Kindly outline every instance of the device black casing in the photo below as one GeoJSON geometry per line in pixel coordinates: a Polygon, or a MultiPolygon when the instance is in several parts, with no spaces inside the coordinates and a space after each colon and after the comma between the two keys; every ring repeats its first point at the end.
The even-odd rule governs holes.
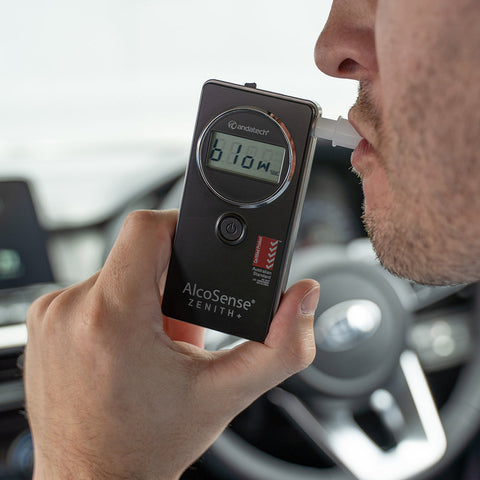
{"type": "Polygon", "coordinates": [[[258,341],[264,341],[286,284],[291,257],[306,189],[310,172],[315,140],[312,134],[312,128],[318,115],[318,108],[313,102],[210,79],[203,86],[179,216],[162,303],[162,310],[166,316],[241,337],[258,341]],[[199,138],[207,125],[222,112],[242,106],[259,108],[274,115],[284,123],[293,140],[296,155],[295,168],[290,183],[283,193],[273,202],[255,208],[233,205],[224,201],[212,192],[204,182],[197,163],[197,146],[199,138]],[[268,276],[268,282],[258,283],[259,277],[255,277],[253,263],[259,236],[278,241],[274,266],[268,276]],[[243,240],[236,244],[228,244],[221,240],[217,232],[217,222],[221,216],[229,213],[237,215],[245,222],[246,230],[243,240]]]}

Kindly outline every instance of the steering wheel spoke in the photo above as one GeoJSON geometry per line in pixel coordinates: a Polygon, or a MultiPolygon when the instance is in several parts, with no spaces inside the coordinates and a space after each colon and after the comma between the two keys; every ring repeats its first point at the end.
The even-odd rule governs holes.
{"type": "Polygon", "coordinates": [[[391,480],[404,480],[430,468],[442,458],[446,448],[446,439],[440,419],[418,359],[412,351],[404,351],[400,357],[398,369],[392,380],[385,389],[375,391],[370,398],[371,405],[383,422],[384,426],[396,440],[396,446],[386,451],[379,447],[367,433],[358,425],[351,410],[345,407],[340,407],[333,413],[324,414],[312,411],[297,396],[284,390],[278,389],[270,395],[271,400],[284,410],[302,431],[346,470],[359,479],[380,480],[387,478],[391,480]]]}
{"type": "MultiPolygon", "coordinates": [[[[352,478],[367,480],[408,480],[427,478],[448,466],[478,430],[480,422],[480,389],[477,381],[480,369],[480,355],[476,346],[479,337],[472,321],[478,316],[479,286],[437,287],[418,286],[392,276],[381,268],[375,258],[365,255],[364,241],[346,247],[314,247],[298,252],[291,273],[291,282],[303,278],[316,278],[323,288],[316,314],[315,328],[317,353],[312,365],[267,394],[269,400],[282,410],[294,428],[318,449],[318,463],[287,460],[270,454],[252,445],[232,429],[228,429],[211,448],[210,460],[215,472],[226,472],[225,478],[265,479],[344,480],[352,478]],[[443,392],[443,375],[430,378],[441,407],[441,420],[423,372],[444,374],[449,378],[455,385],[443,392]],[[328,454],[339,469],[326,464],[323,454],[328,454]],[[366,303],[375,304],[377,308],[364,308],[366,303]]],[[[225,348],[223,341],[216,348],[225,348]]]]}
{"type": "Polygon", "coordinates": [[[475,349],[475,334],[473,330],[473,322],[468,311],[437,312],[425,318],[417,317],[415,322],[410,325],[406,335],[408,344],[419,356],[422,366],[427,373],[440,371],[471,362],[475,349]]]}

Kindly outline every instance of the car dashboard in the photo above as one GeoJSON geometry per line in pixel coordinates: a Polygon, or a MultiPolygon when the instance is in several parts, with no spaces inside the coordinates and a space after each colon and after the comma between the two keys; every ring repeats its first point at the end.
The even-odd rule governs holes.
{"type": "MultiPolygon", "coordinates": [[[[128,211],[139,208],[167,208],[179,206],[183,172],[181,167],[177,173],[122,201],[122,206],[100,220],[71,228],[50,229],[41,227],[26,181],[6,179],[0,183],[0,480],[31,478],[33,455],[32,442],[26,418],[20,357],[26,341],[26,312],[34,299],[57,288],[66,286],[75,280],[75,271],[83,272],[77,263],[90,251],[91,274],[102,265],[128,211]],[[96,247],[84,250],[85,243],[96,247]]],[[[443,290],[402,281],[393,278],[386,280],[403,292],[405,302],[415,303],[413,320],[407,332],[406,344],[418,355],[438,407],[448,406],[451,394],[474,353],[477,334],[474,319],[477,302],[477,285],[472,285],[443,290]]],[[[372,265],[378,263],[367,239],[362,224],[362,192],[360,182],[350,170],[350,151],[339,147],[334,148],[319,140],[317,147],[299,229],[292,271],[295,271],[295,262],[314,253],[331,249],[340,249],[372,265]]],[[[300,465],[319,472],[319,480],[336,468],[334,462],[298,428],[292,428],[292,421],[269,392],[238,416],[231,425],[228,431],[250,445],[255,451],[291,464],[300,465]]],[[[184,474],[184,479],[256,478],[243,472],[236,474],[214,449],[184,474]]],[[[392,440],[370,409],[356,410],[356,420],[384,450],[390,449],[392,440]]],[[[466,444],[447,464],[432,474],[436,479],[459,478],[465,467],[468,449],[466,444]]],[[[206,342],[210,348],[221,348],[236,340],[209,331],[206,342]]]]}

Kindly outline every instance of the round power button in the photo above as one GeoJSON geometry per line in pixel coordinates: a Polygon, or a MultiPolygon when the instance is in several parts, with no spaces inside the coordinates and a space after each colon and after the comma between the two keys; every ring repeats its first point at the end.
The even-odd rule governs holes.
{"type": "Polygon", "coordinates": [[[224,242],[230,244],[237,244],[241,242],[244,238],[246,233],[246,227],[245,223],[243,219],[237,215],[233,214],[223,214],[218,220],[216,226],[216,231],[219,238],[224,242]]]}

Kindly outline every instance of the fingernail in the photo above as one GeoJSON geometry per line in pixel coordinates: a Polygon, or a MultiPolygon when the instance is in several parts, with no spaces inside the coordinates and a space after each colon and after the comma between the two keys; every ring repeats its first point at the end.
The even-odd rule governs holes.
{"type": "Polygon", "coordinates": [[[305,295],[302,301],[301,306],[301,310],[302,314],[309,315],[314,314],[318,303],[320,291],[320,286],[315,286],[305,295]]]}

